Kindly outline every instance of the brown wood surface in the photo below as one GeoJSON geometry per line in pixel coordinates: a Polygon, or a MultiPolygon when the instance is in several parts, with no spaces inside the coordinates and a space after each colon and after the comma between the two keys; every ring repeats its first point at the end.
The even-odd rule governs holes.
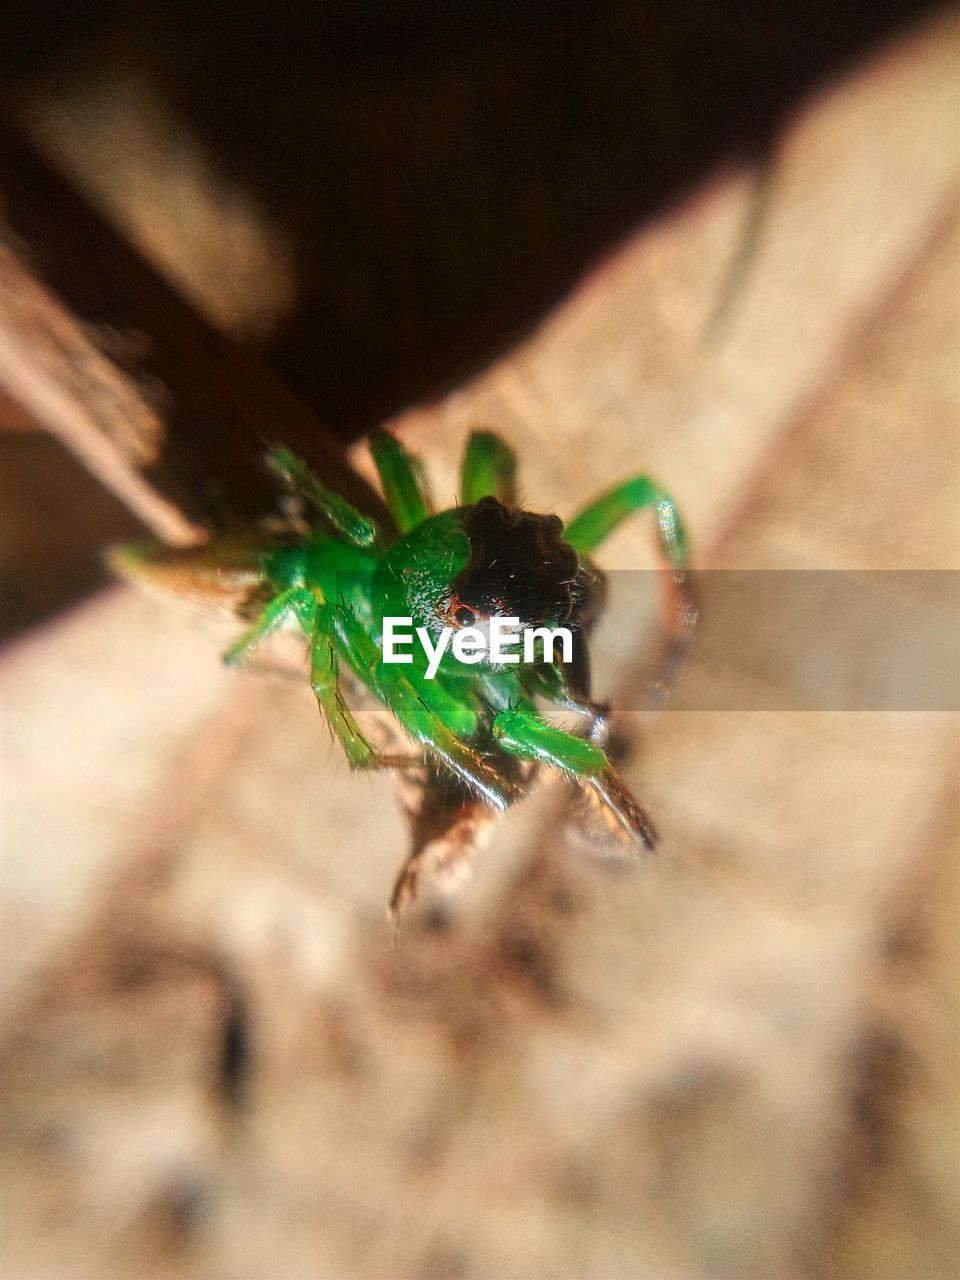
{"type": "MultiPolygon", "coordinates": [[[[440,909],[428,893],[393,950],[382,907],[406,837],[385,779],[351,776],[325,739],[306,685],[225,673],[216,660],[231,630],[114,588],[4,653],[4,1039],[7,1272],[12,1276],[488,1276],[949,1277],[957,1260],[957,716],[946,713],[689,711],[631,720],[638,746],[629,774],[665,836],[660,855],[639,865],[596,860],[568,846],[561,787],[547,783],[505,819],[466,890],[440,909]]],[[[727,172],[627,241],[510,355],[439,403],[411,411],[394,425],[425,458],[439,497],[452,493],[465,432],[480,422],[502,431],[518,450],[529,505],[564,512],[621,474],[650,469],[678,494],[702,568],[957,568],[960,537],[957,341],[956,23],[945,19],[895,46],[814,100],[783,135],[758,219],[756,174],[727,172]],[[758,230],[730,292],[730,271],[752,219],[758,230]]],[[[605,633],[598,664],[603,692],[634,706],[649,653],[605,633]]],[[[613,539],[603,561],[612,570],[653,564],[650,531],[639,522],[613,539]]],[[[730,673],[703,665],[690,678],[714,685],[730,673]]]]}
{"type": "Polygon", "coordinates": [[[202,540],[205,527],[226,525],[267,512],[274,499],[273,484],[263,466],[264,445],[281,439],[322,469],[340,488],[365,504],[377,502],[342,459],[342,447],[309,410],[248,351],[244,351],[199,314],[13,130],[0,127],[0,390],[56,435],[160,537],[179,546],[202,540]]]}

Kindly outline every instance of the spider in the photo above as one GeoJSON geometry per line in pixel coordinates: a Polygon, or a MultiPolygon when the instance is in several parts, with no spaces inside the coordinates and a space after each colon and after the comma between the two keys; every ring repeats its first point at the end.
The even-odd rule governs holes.
{"type": "MultiPolygon", "coordinates": [[[[591,698],[588,637],[603,607],[604,579],[591,557],[622,520],[648,507],[655,513],[675,649],[678,653],[696,618],[686,579],[687,539],[676,506],[665,490],[644,474],[624,481],[579,511],[565,526],[559,516],[526,510],[516,505],[516,458],[506,443],[491,431],[474,431],[463,459],[459,504],[432,514],[421,479],[420,464],[391,433],[377,431],[369,447],[396,530],[388,531],[322,484],[303,461],[282,445],[268,449],[267,461],[297,512],[280,527],[217,537],[205,546],[182,551],[158,546],[114,548],[111,566],[123,576],[174,589],[179,595],[229,596],[235,612],[251,624],[223,656],[228,665],[245,662],[274,631],[291,626],[303,633],[309,650],[310,683],[321,710],[353,769],[429,770],[432,776],[452,783],[467,808],[485,816],[506,808],[527,790],[533,768],[546,766],[574,781],[623,837],[652,850],[657,839],[651,823],[619,775],[606,749],[607,708],[591,698]],[[566,626],[573,642],[565,661],[539,648],[529,661],[495,662],[485,655],[466,664],[448,648],[428,679],[425,656],[414,644],[408,661],[387,662],[383,648],[384,618],[404,616],[436,638],[443,629],[481,628],[493,618],[518,618],[521,627],[566,626]],[[411,750],[395,754],[379,750],[361,728],[344,690],[359,686],[393,716],[411,750]],[[576,734],[549,722],[538,708],[543,703],[584,716],[584,734],[576,734]]],[[[412,855],[394,890],[390,911],[394,917],[413,895],[421,852],[412,855]]]]}

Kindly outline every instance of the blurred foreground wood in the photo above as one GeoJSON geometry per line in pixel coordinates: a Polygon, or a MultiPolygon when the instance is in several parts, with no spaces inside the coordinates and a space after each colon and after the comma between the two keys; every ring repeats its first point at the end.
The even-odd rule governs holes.
{"type": "Polygon", "coordinates": [[[343,460],[341,446],[294,395],[257,360],[202,318],[169,284],[62,180],[18,133],[0,125],[0,392],[40,425],[55,434],[160,537],[177,546],[203,540],[205,526],[228,524],[269,510],[274,490],[262,464],[264,441],[285,440],[361,503],[373,500],[343,460]]]}
{"type": "MultiPolygon", "coordinates": [[[[656,861],[620,866],[591,861],[564,847],[561,789],[545,787],[509,817],[468,891],[441,913],[426,902],[394,952],[381,907],[404,847],[385,780],[352,777],[327,747],[306,687],[226,674],[216,662],[227,632],[115,589],[4,655],[6,955],[3,983],[7,1271],[10,1276],[498,1276],[950,1276],[957,1258],[956,717],[941,713],[668,713],[645,725],[632,778],[667,838],[656,861]]],[[[955,33],[947,22],[906,43],[814,103],[782,141],[765,223],[735,300],[717,323],[717,296],[751,206],[751,175],[726,176],[623,246],[521,348],[457,394],[396,424],[426,459],[439,496],[451,493],[464,432],[479,421],[498,427],[516,444],[529,505],[563,512],[618,475],[645,468],[669,483],[689,517],[701,567],[958,567],[955,33]]],[[[644,671],[634,642],[607,635],[597,665],[604,691],[633,706],[644,671]]],[[[603,559],[610,568],[651,564],[649,529],[624,529],[603,559]]]]}

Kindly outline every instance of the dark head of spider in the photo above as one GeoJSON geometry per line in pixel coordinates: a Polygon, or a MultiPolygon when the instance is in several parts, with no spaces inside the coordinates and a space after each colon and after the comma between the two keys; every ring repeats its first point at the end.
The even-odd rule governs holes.
{"type": "Polygon", "coordinates": [[[458,627],[471,626],[494,615],[519,618],[522,625],[575,623],[586,594],[577,553],[563,539],[563,523],[556,515],[543,515],[507,507],[493,497],[485,497],[475,505],[461,508],[459,514],[471,548],[468,562],[453,580],[449,594],[442,602],[441,611],[448,624],[458,627]]]}

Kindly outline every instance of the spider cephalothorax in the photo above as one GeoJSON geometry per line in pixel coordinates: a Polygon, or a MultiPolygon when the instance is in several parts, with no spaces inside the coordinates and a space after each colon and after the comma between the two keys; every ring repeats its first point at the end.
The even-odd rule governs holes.
{"type": "Polygon", "coordinates": [[[469,544],[469,560],[450,585],[449,595],[445,595],[443,615],[448,622],[468,626],[497,614],[518,616],[522,625],[568,622],[579,604],[580,563],[576,552],[563,538],[564,523],[555,515],[542,515],[504,505],[495,496],[486,496],[473,506],[461,508],[459,513],[469,544]]]}
{"type": "MultiPolygon", "coordinates": [[[[595,549],[625,517],[653,506],[679,633],[688,631],[695,616],[683,588],[687,555],[683,529],[673,502],[663,489],[643,475],[619,484],[565,524],[558,516],[520,509],[514,494],[515,457],[493,433],[474,432],[463,464],[460,504],[432,514],[418,479],[419,468],[394,437],[382,431],[372,437],[371,450],[397,531],[389,534],[321,483],[298,458],[279,446],[268,454],[271,467],[301,508],[285,532],[251,530],[247,538],[216,539],[196,553],[157,548],[120,549],[112,559],[117,571],[147,582],[222,591],[253,624],[225,656],[229,663],[245,659],[272,631],[289,624],[301,630],[309,645],[312,689],[353,768],[426,769],[430,777],[450,780],[473,813],[504,808],[523,792],[533,766],[553,768],[578,784],[628,837],[651,848],[653,830],[602,747],[604,711],[591,700],[586,645],[590,627],[602,603],[602,576],[590,559],[595,549]],[[407,617],[429,637],[516,617],[522,627],[568,626],[577,642],[569,660],[557,660],[539,648],[510,665],[479,661],[467,664],[450,649],[437,658],[432,673],[417,649],[400,664],[388,661],[384,619],[407,617]],[[343,692],[345,673],[392,714],[416,754],[389,755],[377,750],[361,729],[343,692]],[[578,736],[548,722],[538,707],[544,701],[586,716],[588,735],[578,736]]],[[[395,909],[412,895],[415,873],[412,859],[394,894],[395,909]]]]}

